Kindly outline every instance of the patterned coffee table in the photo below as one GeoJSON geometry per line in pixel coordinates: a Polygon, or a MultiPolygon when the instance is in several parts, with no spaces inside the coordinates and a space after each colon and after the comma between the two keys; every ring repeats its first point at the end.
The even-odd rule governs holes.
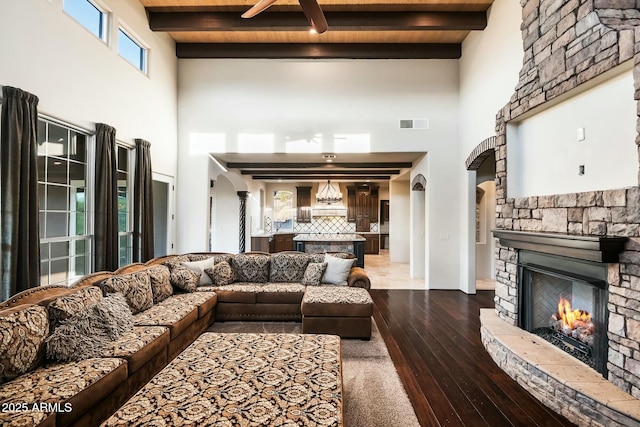
{"type": "Polygon", "coordinates": [[[143,426],[156,425],[179,426],[187,425],[208,426],[343,426],[341,352],[339,336],[328,335],[222,333],[204,333],[117,411],[103,426],[143,426]]]}

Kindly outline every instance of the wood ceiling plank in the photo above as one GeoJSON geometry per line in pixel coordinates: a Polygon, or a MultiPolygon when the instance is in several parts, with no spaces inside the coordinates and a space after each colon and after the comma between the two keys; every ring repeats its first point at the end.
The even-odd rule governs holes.
{"type": "MultiPolygon", "coordinates": [[[[486,12],[463,12],[459,13],[443,12],[364,12],[329,12],[325,14],[332,32],[349,31],[416,31],[437,30],[441,31],[452,30],[483,30],[486,26],[486,12]]],[[[186,32],[241,31],[298,31],[308,29],[310,25],[302,13],[282,12],[264,13],[249,19],[243,19],[235,12],[149,12],[149,27],[154,31],[186,32]]]]}
{"type": "Polygon", "coordinates": [[[321,35],[310,34],[309,31],[287,32],[230,32],[171,32],[170,36],[178,43],[321,43],[446,43],[461,43],[470,31],[419,31],[403,32],[399,31],[391,32],[368,31],[336,32],[329,31],[321,35]]]}

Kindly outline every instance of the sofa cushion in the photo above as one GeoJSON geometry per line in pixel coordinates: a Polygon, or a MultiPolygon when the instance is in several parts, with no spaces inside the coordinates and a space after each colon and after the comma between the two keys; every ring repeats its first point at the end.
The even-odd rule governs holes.
{"type": "Polygon", "coordinates": [[[325,257],[325,262],[327,265],[321,280],[322,283],[326,284],[343,285],[347,285],[347,278],[352,267],[354,265],[355,259],[343,259],[326,254],[325,257]]]}
{"type": "Polygon", "coordinates": [[[309,262],[309,256],[304,253],[276,253],[271,256],[270,263],[270,271],[269,282],[280,283],[285,283],[300,282],[304,275],[307,266],[309,262]]]}
{"type": "Polygon", "coordinates": [[[373,301],[367,290],[361,288],[347,287],[329,285],[327,286],[317,286],[307,287],[305,294],[302,301],[301,311],[304,316],[322,316],[345,317],[370,317],[373,313],[373,301]]]}
{"type": "MultiPolygon", "coordinates": [[[[28,412],[0,412],[0,424],[4,427],[24,427],[28,426],[49,427],[55,427],[55,413],[42,411],[30,411],[28,412]]],[[[30,405],[26,404],[29,409],[33,407],[30,405]]],[[[23,405],[21,403],[17,405],[23,405]]]]}
{"type": "Polygon", "coordinates": [[[127,332],[131,330],[133,326],[131,311],[123,294],[115,293],[66,320],[64,324],[58,326],[46,340],[47,358],[62,361],[75,361],[102,356],[104,348],[127,332]]]}
{"type": "Polygon", "coordinates": [[[233,269],[227,261],[222,261],[216,264],[215,264],[213,268],[206,268],[205,273],[211,278],[212,284],[217,285],[227,285],[235,282],[236,278],[235,273],[233,269]]]}
{"type": "Polygon", "coordinates": [[[255,304],[257,300],[256,299],[257,288],[259,285],[252,283],[241,282],[239,283],[235,283],[228,285],[216,287],[215,292],[217,296],[217,301],[220,302],[243,303],[255,304]]]}
{"type": "Polygon", "coordinates": [[[205,270],[209,269],[214,267],[214,257],[207,257],[197,261],[183,262],[181,265],[189,269],[199,273],[199,279],[198,286],[209,285],[213,283],[209,275],[205,273],[205,270]]]}
{"type": "Polygon", "coordinates": [[[102,292],[99,288],[92,286],[88,286],[80,289],[73,293],[61,296],[50,302],[47,307],[49,313],[50,325],[51,331],[62,322],[67,319],[86,309],[89,306],[95,304],[104,298],[102,292]]]}
{"type": "Polygon", "coordinates": [[[127,364],[124,359],[114,358],[95,358],[77,362],[55,363],[39,367],[35,371],[29,372],[14,380],[0,385],[0,402],[23,402],[29,404],[44,402],[57,402],[62,409],[68,402],[71,412],[56,414],[57,425],[67,425],[114,391],[127,377],[127,364]]]}
{"type": "Polygon", "coordinates": [[[170,272],[169,268],[163,265],[156,265],[145,270],[149,276],[153,298],[153,303],[156,304],[164,300],[173,294],[173,287],[170,281],[170,272]]]}
{"type": "Polygon", "coordinates": [[[327,266],[327,263],[324,262],[320,263],[310,263],[308,264],[303,277],[300,284],[307,286],[317,286],[321,284],[321,280],[327,266]]]}
{"type": "Polygon", "coordinates": [[[135,315],[133,320],[135,326],[167,326],[170,330],[172,340],[185,330],[194,322],[198,319],[198,308],[187,301],[177,300],[173,301],[175,295],[160,303],[150,308],[150,309],[135,315]]]}
{"type": "Polygon", "coordinates": [[[200,279],[201,274],[184,266],[180,265],[181,266],[175,266],[171,269],[170,280],[172,285],[184,291],[189,292],[194,292],[199,285],[200,279]]]}
{"type": "Polygon", "coordinates": [[[262,285],[256,285],[256,303],[285,304],[300,304],[305,291],[305,286],[299,283],[269,283],[262,285]]]}
{"type": "Polygon", "coordinates": [[[101,282],[100,286],[105,294],[118,292],[124,295],[130,308],[132,313],[135,314],[148,309],[153,305],[153,292],[151,286],[151,280],[149,274],[145,270],[127,274],[115,275],[101,282]]]}
{"type": "Polygon", "coordinates": [[[129,375],[136,371],[159,352],[164,350],[169,344],[170,338],[170,333],[169,329],[163,326],[135,326],[128,332],[124,334],[118,339],[108,345],[103,349],[101,357],[117,357],[126,359],[128,364],[128,369],[129,375]]]}
{"type": "Polygon", "coordinates": [[[10,309],[6,309],[0,312],[0,384],[8,381],[36,368],[43,361],[44,349],[44,342],[49,333],[49,319],[47,310],[43,306],[33,305],[21,305],[10,309]]]}
{"type": "Polygon", "coordinates": [[[270,256],[268,255],[256,254],[240,254],[233,257],[231,265],[237,277],[237,281],[242,282],[265,283],[269,280],[270,256]]]}
{"type": "Polygon", "coordinates": [[[198,308],[198,318],[203,317],[213,310],[217,301],[217,295],[213,292],[196,292],[192,293],[174,294],[171,299],[160,304],[160,306],[164,306],[170,309],[176,303],[193,306],[198,308]]]}

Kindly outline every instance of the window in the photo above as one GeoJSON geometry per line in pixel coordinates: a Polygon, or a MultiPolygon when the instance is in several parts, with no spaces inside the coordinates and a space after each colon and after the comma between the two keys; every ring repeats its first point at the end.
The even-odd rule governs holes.
{"type": "Polygon", "coordinates": [[[276,232],[283,230],[293,230],[293,193],[290,191],[279,190],[279,191],[274,192],[273,201],[273,209],[274,215],[273,226],[276,232]]]}
{"type": "Polygon", "coordinates": [[[146,63],[147,61],[147,49],[145,48],[131,36],[121,28],[118,30],[118,53],[129,62],[145,74],[147,71],[146,63]]]}
{"type": "Polygon", "coordinates": [[[66,13],[86,28],[98,38],[106,42],[107,40],[107,28],[108,16],[105,11],[90,0],[64,0],[63,9],[66,13]]]}
{"type": "Polygon", "coordinates": [[[64,125],[39,118],[38,125],[38,167],[41,261],[41,284],[66,283],[91,272],[91,249],[92,237],[88,223],[87,194],[87,177],[88,173],[87,156],[87,135],[64,125]]]}
{"type": "Polygon", "coordinates": [[[133,175],[131,167],[132,163],[131,159],[133,150],[121,145],[117,145],[117,176],[118,198],[118,220],[119,242],[119,265],[122,266],[132,262],[133,244],[132,192],[132,183],[133,175]]]}

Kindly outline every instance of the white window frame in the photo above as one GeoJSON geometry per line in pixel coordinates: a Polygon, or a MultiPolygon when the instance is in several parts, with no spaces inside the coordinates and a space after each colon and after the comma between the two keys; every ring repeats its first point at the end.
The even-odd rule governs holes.
{"type": "Polygon", "coordinates": [[[77,19],[66,10],[65,11],[64,5],[67,0],[63,0],[62,5],[62,9],[63,13],[70,17],[74,21],[83,27],[87,31],[95,37],[100,40],[104,43],[108,45],[109,44],[111,24],[112,18],[112,12],[107,6],[102,3],[95,0],[83,0],[90,4],[98,10],[102,15],[102,21],[100,31],[101,32],[100,36],[96,35],[93,31],[82,22],[77,19]]]}
{"type": "MultiPolygon", "coordinates": [[[[93,209],[95,161],[94,142],[95,136],[92,132],[62,121],[43,115],[39,115],[38,120],[78,133],[82,134],[86,137],[85,158],[85,233],[81,235],[71,235],[67,229],[67,236],[51,237],[41,236],[40,245],[48,245],[67,241],[69,245],[68,253],[64,256],[52,257],[50,250],[46,258],[41,257],[40,262],[49,266],[48,271],[41,271],[41,277],[47,276],[46,284],[69,284],[94,270],[94,258],[93,247],[94,243],[93,224],[93,209]],[[86,247],[84,254],[86,258],[85,271],[81,274],[76,274],[71,264],[76,255],[75,244],[84,239],[86,247]],[[67,260],[67,278],[64,280],[52,281],[50,263],[65,259],[67,260]]],[[[48,181],[46,177],[39,177],[38,182],[47,185],[48,181]]],[[[67,223],[74,214],[69,207],[67,223]]],[[[46,233],[46,216],[44,224],[39,225],[46,233]]],[[[68,182],[62,186],[70,186],[68,182]]],[[[39,210],[44,210],[41,206],[39,210]]]]}
{"type": "Polygon", "coordinates": [[[148,76],[150,48],[148,44],[125,24],[120,20],[115,39],[117,40],[116,44],[116,48],[118,55],[131,65],[144,74],[148,76]],[[120,32],[121,32],[137,45],[142,50],[142,67],[129,61],[129,59],[121,54],[120,49],[120,32]]]}
{"type": "MultiPolygon", "coordinates": [[[[129,264],[133,262],[133,237],[134,232],[133,199],[133,188],[135,169],[135,147],[122,141],[116,141],[117,148],[116,153],[117,159],[119,159],[119,149],[123,148],[127,150],[128,167],[127,174],[127,213],[127,230],[123,231],[120,231],[118,226],[118,255],[119,265],[121,266],[129,264]],[[126,260],[122,260],[121,252],[123,248],[121,246],[121,241],[123,237],[127,237],[128,248],[126,260]]],[[[117,164],[117,172],[120,172],[120,168],[117,164]]]]}

